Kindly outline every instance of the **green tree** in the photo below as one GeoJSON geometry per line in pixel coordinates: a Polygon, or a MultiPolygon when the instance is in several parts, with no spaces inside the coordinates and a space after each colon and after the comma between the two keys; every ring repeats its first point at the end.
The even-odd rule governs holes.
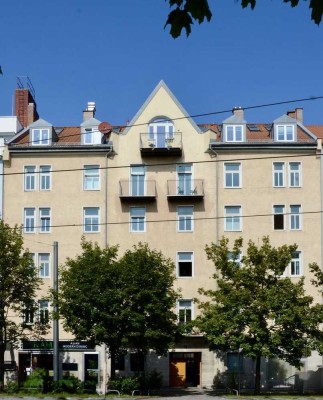
{"type": "Polygon", "coordinates": [[[303,277],[296,283],[282,275],[291,260],[293,252],[297,249],[296,245],[286,245],[276,248],[271,246],[268,237],[264,237],[259,248],[250,240],[245,255],[242,259],[240,266],[237,261],[241,252],[243,242],[241,238],[236,240],[231,251],[228,246],[228,239],[223,238],[218,245],[214,244],[206,247],[207,258],[214,262],[216,270],[214,276],[218,289],[206,291],[200,288],[201,293],[209,297],[209,301],[200,303],[201,316],[197,318],[196,324],[205,334],[211,349],[219,349],[223,351],[234,350],[241,350],[245,356],[255,359],[255,393],[260,393],[260,377],[261,357],[283,359],[299,369],[301,365],[301,358],[310,354],[315,341],[322,337],[319,327],[322,315],[322,305],[313,304],[313,298],[305,294],[303,277]]]}
{"type": "MultiPolygon", "coordinates": [[[[196,21],[200,24],[205,20],[210,21],[212,17],[209,5],[209,0],[166,0],[172,9],[168,16],[165,26],[170,25],[170,32],[173,38],[177,38],[181,35],[182,29],[185,29],[187,37],[191,32],[191,25],[196,21]]],[[[311,17],[314,22],[319,25],[322,19],[323,9],[323,2],[320,0],[310,0],[309,5],[311,9],[311,17]]],[[[254,9],[256,5],[256,0],[241,0],[241,5],[243,9],[249,6],[254,9]]],[[[283,0],[284,3],[289,3],[293,8],[299,4],[299,0],[283,0]]]]}
{"type": "Polygon", "coordinates": [[[40,286],[41,281],[35,268],[33,262],[31,255],[28,251],[23,249],[23,240],[21,228],[17,226],[12,228],[0,219],[0,391],[4,390],[4,356],[7,346],[16,346],[20,340],[30,338],[31,335],[37,337],[45,332],[46,328],[36,316],[37,305],[35,300],[37,290],[40,286]]]}
{"type": "Polygon", "coordinates": [[[158,355],[162,355],[166,353],[170,346],[174,341],[178,333],[177,317],[174,311],[179,294],[173,289],[175,267],[173,262],[163,256],[161,252],[149,249],[148,245],[140,243],[131,250],[128,250],[120,260],[119,263],[123,272],[124,292],[124,307],[128,314],[128,322],[126,340],[127,347],[145,355],[149,349],[155,350],[158,355]]]}
{"type": "Polygon", "coordinates": [[[148,246],[139,244],[133,251],[129,251],[117,262],[117,247],[109,247],[102,249],[96,244],[86,242],[83,238],[82,243],[83,253],[74,259],[68,259],[65,265],[60,270],[59,293],[59,313],[63,318],[63,324],[65,329],[73,333],[78,340],[89,340],[98,345],[103,344],[107,346],[111,362],[111,378],[115,376],[115,357],[127,348],[134,348],[138,351],[145,351],[149,348],[155,349],[158,354],[163,353],[174,336],[176,317],[171,310],[175,305],[176,295],[172,289],[174,265],[157,252],[149,250],[148,246]]]}

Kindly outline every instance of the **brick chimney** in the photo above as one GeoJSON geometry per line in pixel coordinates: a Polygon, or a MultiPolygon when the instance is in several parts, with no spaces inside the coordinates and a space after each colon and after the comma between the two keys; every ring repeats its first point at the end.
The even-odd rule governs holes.
{"type": "Polygon", "coordinates": [[[20,122],[25,128],[40,118],[37,111],[37,105],[34,98],[32,94],[28,88],[19,88],[15,90],[15,114],[18,118],[20,122]]]}
{"type": "Polygon", "coordinates": [[[91,118],[94,118],[96,110],[96,106],[95,102],[88,102],[87,107],[83,112],[83,122],[91,118]]]}
{"type": "Polygon", "coordinates": [[[233,115],[237,116],[239,119],[244,120],[244,109],[241,107],[235,107],[232,111],[233,115]]]}
{"type": "Polygon", "coordinates": [[[288,111],[287,114],[288,116],[297,120],[298,122],[303,123],[303,108],[295,108],[295,110],[288,111]]]}

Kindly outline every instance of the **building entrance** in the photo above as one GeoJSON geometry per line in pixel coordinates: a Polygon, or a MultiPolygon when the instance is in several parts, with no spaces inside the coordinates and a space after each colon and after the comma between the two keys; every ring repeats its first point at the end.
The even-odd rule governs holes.
{"type": "Polygon", "coordinates": [[[172,387],[195,387],[201,384],[201,352],[170,352],[169,355],[169,374],[170,372],[169,381],[169,385],[172,387]]]}

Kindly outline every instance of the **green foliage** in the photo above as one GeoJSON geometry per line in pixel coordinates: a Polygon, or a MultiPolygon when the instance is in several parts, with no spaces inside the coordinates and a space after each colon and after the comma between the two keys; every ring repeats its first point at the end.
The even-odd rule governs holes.
{"type": "Polygon", "coordinates": [[[5,348],[9,343],[15,346],[19,340],[38,336],[46,331],[46,327],[35,318],[34,325],[25,325],[22,318],[12,319],[13,314],[22,317],[27,305],[31,314],[36,308],[35,299],[37,290],[40,286],[41,280],[38,276],[38,272],[33,265],[31,254],[23,249],[23,240],[21,228],[16,225],[13,229],[7,224],[0,220],[0,275],[1,279],[0,292],[0,390],[3,390],[4,384],[4,366],[3,364],[5,348]]]}
{"type": "MultiPolygon", "coordinates": [[[[96,244],[86,242],[83,238],[82,243],[83,253],[74,259],[68,259],[65,266],[60,270],[60,290],[59,295],[60,315],[62,316],[65,329],[72,332],[78,340],[91,340],[97,344],[106,344],[112,360],[123,348],[132,348],[145,353],[149,349],[154,349],[159,354],[165,354],[177,331],[176,316],[173,310],[175,306],[178,295],[173,289],[174,275],[174,265],[169,259],[165,259],[162,254],[154,250],[150,250],[147,245],[141,244],[126,252],[121,259],[117,261],[117,247],[109,247],[102,249],[96,244]]],[[[111,366],[111,376],[115,375],[112,361],[111,366]]]]}
{"type": "Polygon", "coordinates": [[[17,381],[18,380],[12,380],[8,382],[7,383],[4,389],[5,393],[10,394],[14,394],[19,392],[19,385],[17,381]]]}
{"type": "Polygon", "coordinates": [[[123,377],[119,375],[116,376],[116,377],[110,380],[108,385],[108,389],[121,391],[120,392],[123,394],[131,394],[133,390],[137,390],[141,388],[140,387],[139,377],[133,377],[135,376],[129,377],[123,377]]]}
{"type": "Polygon", "coordinates": [[[77,377],[71,376],[67,376],[69,377],[65,377],[54,383],[54,393],[58,393],[65,392],[73,394],[80,393],[82,393],[82,383],[77,377]]]}
{"type": "MultiPolygon", "coordinates": [[[[172,9],[168,16],[165,26],[170,25],[170,33],[174,39],[181,35],[182,29],[185,29],[187,37],[191,32],[191,26],[196,20],[200,25],[205,19],[209,22],[212,18],[212,14],[210,10],[208,0],[167,0],[172,9]]],[[[315,23],[319,25],[322,19],[323,11],[323,2],[320,0],[310,0],[311,16],[315,23]]],[[[243,9],[249,6],[254,9],[256,5],[256,0],[241,0],[241,5],[243,9]]],[[[299,0],[282,0],[286,3],[290,3],[291,7],[295,7],[299,4],[299,0]]]]}
{"type": "Polygon", "coordinates": [[[160,389],[162,386],[163,381],[163,377],[161,373],[156,371],[157,370],[154,370],[149,373],[140,377],[140,386],[142,390],[160,389]]]}
{"type": "Polygon", "coordinates": [[[46,376],[46,370],[39,368],[37,368],[29,375],[24,383],[23,388],[23,390],[27,392],[28,394],[30,391],[42,393],[43,392],[46,376]]]}
{"type": "Polygon", "coordinates": [[[200,288],[200,293],[208,296],[211,300],[200,304],[201,316],[197,318],[196,323],[200,330],[204,332],[211,348],[225,351],[243,349],[243,354],[257,360],[256,369],[256,389],[260,389],[260,357],[266,357],[271,358],[276,357],[285,360],[295,367],[301,367],[301,358],[310,354],[315,342],[322,339],[322,335],[319,329],[319,323],[322,319],[322,305],[313,304],[313,297],[305,295],[304,284],[304,279],[300,279],[295,283],[289,279],[281,276],[291,260],[292,254],[296,249],[296,245],[289,246],[285,245],[275,248],[271,246],[268,237],[264,237],[259,248],[250,240],[241,267],[227,257],[230,251],[237,260],[243,244],[241,238],[235,241],[233,249],[228,248],[228,239],[223,238],[218,245],[214,244],[206,247],[207,257],[213,261],[216,268],[214,278],[217,284],[217,290],[206,291],[200,288]]]}

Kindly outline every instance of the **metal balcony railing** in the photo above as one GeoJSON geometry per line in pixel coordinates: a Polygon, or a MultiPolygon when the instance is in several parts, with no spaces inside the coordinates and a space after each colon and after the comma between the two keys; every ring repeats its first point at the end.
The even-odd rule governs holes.
{"type": "Polygon", "coordinates": [[[147,199],[154,200],[157,196],[156,185],[156,181],[152,180],[146,180],[143,182],[133,182],[130,180],[120,180],[119,183],[119,197],[122,199],[147,199]]]}
{"type": "Polygon", "coordinates": [[[140,150],[143,155],[152,155],[150,156],[159,155],[181,155],[182,151],[182,132],[176,132],[170,135],[163,133],[150,134],[148,133],[140,133],[140,150]]]}
{"type": "Polygon", "coordinates": [[[181,182],[177,180],[171,180],[167,181],[167,196],[171,198],[195,198],[200,199],[204,197],[204,180],[200,179],[196,179],[192,180],[186,180],[185,182],[181,182]]]}

